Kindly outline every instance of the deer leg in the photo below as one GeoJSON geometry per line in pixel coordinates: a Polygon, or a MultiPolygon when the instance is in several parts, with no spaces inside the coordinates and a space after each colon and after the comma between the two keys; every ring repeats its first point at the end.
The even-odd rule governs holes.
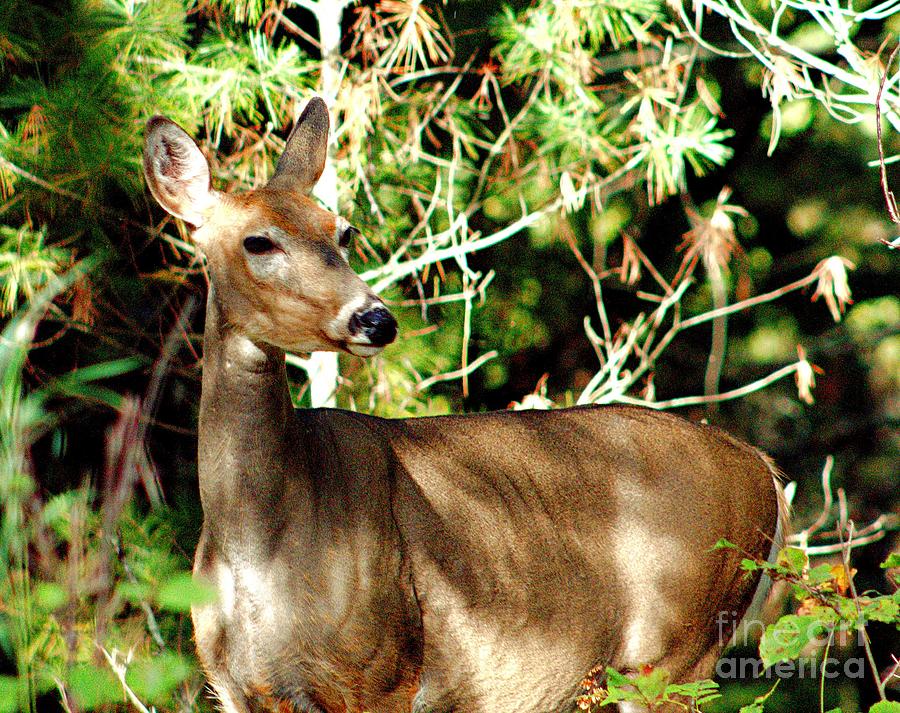
{"type": "Polygon", "coordinates": [[[255,712],[239,687],[227,675],[209,675],[210,685],[219,709],[224,713],[255,713],[255,712]]]}
{"type": "MultiPolygon", "coordinates": [[[[212,687],[222,713],[283,713],[288,710],[294,713],[327,713],[303,693],[285,697],[272,695],[269,688],[253,690],[250,696],[245,695],[240,687],[229,677],[216,675],[210,677],[212,687]]],[[[396,713],[398,709],[391,709],[391,713],[396,713]]]]}

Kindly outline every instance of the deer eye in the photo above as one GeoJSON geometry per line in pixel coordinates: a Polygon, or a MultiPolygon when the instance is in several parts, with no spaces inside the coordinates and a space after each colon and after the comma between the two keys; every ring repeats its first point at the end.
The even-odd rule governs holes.
{"type": "Polygon", "coordinates": [[[257,255],[271,252],[277,249],[276,244],[270,239],[264,236],[254,235],[245,238],[243,242],[244,249],[250,254],[257,255]]]}
{"type": "Polygon", "coordinates": [[[341,231],[338,240],[338,244],[340,248],[345,250],[349,247],[353,240],[360,232],[358,229],[352,226],[348,226],[341,231]]]}

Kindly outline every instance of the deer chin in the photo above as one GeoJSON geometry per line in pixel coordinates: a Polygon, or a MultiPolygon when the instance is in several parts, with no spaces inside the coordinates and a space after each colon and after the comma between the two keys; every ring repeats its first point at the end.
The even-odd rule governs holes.
{"type": "Polygon", "coordinates": [[[274,341],[270,343],[286,352],[306,355],[315,352],[344,352],[364,358],[376,355],[383,351],[384,347],[366,342],[356,342],[348,340],[327,339],[313,343],[308,342],[288,344],[281,344],[274,341]]]}
{"type": "Polygon", "coordinates": [[[379,354],[385,347],[370,344],[345,342],[343,346],[348,353],[361,357],[370,357],[379,354]]]}

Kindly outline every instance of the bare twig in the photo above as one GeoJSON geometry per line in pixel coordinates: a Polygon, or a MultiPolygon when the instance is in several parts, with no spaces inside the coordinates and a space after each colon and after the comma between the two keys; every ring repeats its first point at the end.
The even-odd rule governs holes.
{"type": "Polygon", "coordinates": [[[469,394],[468,368],[469,362],[469,349],[471,338],[473,306],[472,291],[469,287],[471,280],[467,272],[463,271],[462,275],[463,285],[463,292],[467,295],[464,301],[463,330],[461,352],[462,391],[464,398],[468,398],[469,394]]]}
{"type": "MultiPolygon", "coordinates": [[[[881,540],[891,531],[900,527],[900,515],[893,513],[882,514],[866,526],[855,530],[853,539],[846,543],[841,541],[819,545],[809,544],[813,539],[828,536],[821,533],[834,514],[835,499],[832,492],[831,475],[834,463],[833,457],[829,455],[826,459],[821,476],[821,487],[823,494],[823,506],[813,523],[803,530],[790,535],[786,540],[790,545],[801,548],[810,556],[821,556],[841,553],[846,548],[855,549],[881,540]]],[[[838,520],[847,520],[847,505],[843,489],[838,489],[838,520]]]]}
{"type": "Polygon", "coordinates": [[[142,713],[155,713],[155,708],[152,707],[148,709],[128,684],[126,679],[127,673],[127,658],[124,662],[120,660],[121,653],[115,648],[110,652],[103,647],[98,645],[99,649],[107,661],[111,669],[119,681],[128,700],[142,713]]]}
{"type": "Polygon", "coordinates": [[[422,295],[415,299],[409,299],[396,301],[384,300],[388,306],[411,307],[423,305],[447,304],[475,298],[477,296],[481,301],[485,301],[485,293],[487,288],[493,280],[496,275],[495,270],[490,270],[478,283],[461,292],[448,294],[440,294],[433,297],[425,297],[422,295]]]}
{"type": "Polygon", "coordinates": [[[465,368],[431,376],[419,382],[416,387],[416,391],[421,392],[426,390],[437,383],[461,378],[473,372],[486,362],[498,356],[498,352],[493,350],[482,355],[470,363],[465,368]]]}
{"type": "Polygon", "coordinates": [[[831,513],[833,502],[833,498],[830,481],[834,460],[833,456],[829,454],[826,458],[821,475],[821,483],[822,491],[824,496],[822,509],[814,522],[808,527],[802,531],[792,535],[789,540],[805,550],[807,549],[810,537],[822,529],[827,522],[831,513]]]}
{"type": "Polygon", "coordinates": [[[723,316],[738,312],[760,304],[772,301],[790,292],[798,290],[813,284],[819,278],[814,272],[807,276],[775,290],[731,304],[723,308],[709,311],[683,321],[679,325],[679,330],[683,330],[723,316]]]}
{"type": "Polygon", "coordinates": [[[900,216],[894,194],[889,188],[884,153],[882,131],[881,108],[882,95],[889,75],[889,69],[900,48],[899,43],[891,53],[886,64],[883,76],[880,80],[875,102],[877,145],[879,157],[880,177],[880,182],[888,213],[893,223],[900,224],[900,216]]]}
{"type": "Polygon", "coordinates": [[[841,546],[842,563],[850,594],[856,608],[857,615],[856,624],[858,637],[861,641],[874,678],[881,702],[886,700],[885,689],[877,668],[866,628],[866,622],[862,612],[850,565],[850,557],[852,552],[855,527],[853,521],[847,518],[846,500],[843,489],[839,489],[840,517],[837,528],[837,533],[841,546]],[[845,530],[847,534],[846,542],[844,538],[845,530]]]}
{"type": "MultiPolygon", "coordinates": [[[[712,341],[710,347],[704,379],[704,392],[708,397],[718,393],[726,348],[727,348],[727,315],[720,314],[713,322],[712,329],[712,341]]],[[[714,306],[716,311],[726,310],[727,306],[727,294],[724,274],[720,271],[708,271],[708,278],[710,283],[714,306]]]]}
{"type": "Polygon", "coordinates": [[[594,292],[596,309],[602,325],[604,345],[607,352],[607,358],[609,358],[609,351],[612,347],[612,333],[603,297],[601,280],[597,273],[584,256],[579,248],[571,231],[563,231],[563,237],[579,264],[590,279],[594,292]]]}
{"type": "Polygon", "coordinates": [[[691,396],[651,402],[622,395],[616,397],[616,401],[649,407],[656,409],[667,409],[721,402],[742,397],[766,387],[779,380],[796,372],[798,368],[798,362],[781,368],[763,378],[759,379],[734,390],[706,396],[691,396]]]}
{"type": "Polygon", "coordinates": [[[892,660],[894,661],[894,665],[888,670],[885,673],[881,678],[886,690],[888,682],[895,678],[900,679],[900,658],[896,655],[892,654],[892,660]]]}

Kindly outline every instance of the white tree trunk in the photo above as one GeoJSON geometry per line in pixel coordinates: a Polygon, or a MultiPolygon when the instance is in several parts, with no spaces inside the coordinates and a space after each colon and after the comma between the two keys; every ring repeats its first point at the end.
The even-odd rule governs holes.
{"type": "MultiPolygon", "coordinates": [[[[320,0],[316,2],[302,2],[298,3],[313,13],[318,24],[322,64],[320,78],[320,94],[330,108],[334,106],[340,83],[340,62],[341,20],[345,9],[353,0],[320,0]]],[[[314,352],[307,362],[307,371],[310,382],[310,398],[313,407],[334,407],[336,403],[336,394],[339,375],[338,356],[336,352],[314,352]]],[[[331,211],[338,212],[338,199],[337,176],[333,158],[336,130],[336,119],[332,116],[331,142],[324,171],[315,188],[314,195],[331,211]]]]}

